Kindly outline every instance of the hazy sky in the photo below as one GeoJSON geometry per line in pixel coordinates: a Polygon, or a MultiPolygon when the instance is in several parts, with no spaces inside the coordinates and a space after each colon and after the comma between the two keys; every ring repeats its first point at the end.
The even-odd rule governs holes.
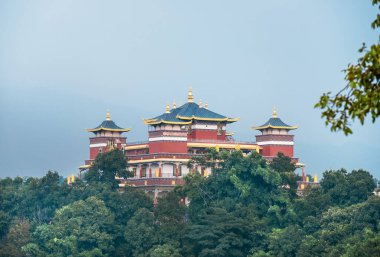
{"type": "Polygon", "coordinates": [[[188,86],[192,85],[196,102],[200,99],[208,103],[211,110],[229,116],[242,118],[239,122],[231,125],[229,130],[235,132],[235,139],[253,141],[255,133],[250,126],[263,124],[270,117],[273,105],[277,106],[279,117],[288,124],[300,126],[295,132],[295,153],[306,166],[308,173],[321,175],[325,170],[344,167],[349,170],[363,167],[380,179],[380,123],[354,126],[354,135],[346,137],[340,133],[331,133],[320,118],[320,111],[313,108],[322,93],[329,91],[336,92],[345,85],[343,70],[349,62],[355,62],[359,56],[357,50],[363,42],[370,44],[376,42],[378,33],[369,28],[377,13],[370,0],[348,0],[200,1],[93,1],[33,1],[1,0],[0,8],[0,176],[41,176],[49,170],[57,170],[63,175],[74,173],[88,156],[89,134],[84,129],[97,126],[104,120],[106,110],[110,109],[112,118],[120,126],[133,128],[127,133],[128,141],[147,140],[147,129],[141,118],[149,118],[164,113],[166,103],[176,100],[177,105],[185,103],[188,86]]]}

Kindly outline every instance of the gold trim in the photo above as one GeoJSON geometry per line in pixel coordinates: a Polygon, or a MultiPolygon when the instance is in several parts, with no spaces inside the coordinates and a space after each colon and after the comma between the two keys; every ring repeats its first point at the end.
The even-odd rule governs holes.
{"type": "Polygon", "coordinates": [[[258,148],[261,149],[261,147],[257,145],[238,144],[229,144],[211,143],[192,143],[190,142],[186,144],[188,145],[186,146],[190,147],[209,148],[216,148],[223,149],[221,148],[230,149],[236,149],[237,146],[240,146],[240,149],[245,150],[257,150],[258,148]]]}
{"type": "Polygon", "coordinates": [[[156,158],[154,159],[150,159],[134,160],[130,160],[129,159],[128,164],[136,164],[141,163],[156,162],[164,161],[173,162],[186,162],[190,160],[190,158],[188,159],[182,159],[166,158],[156,158]]]}
{"type": "Polygon", "coordinates": [[[127,146],[129,145],[125,146],[125,148],[123,149],[127,150],[131,150],[142,149],[150,147],[147,145],[149,144],[144,144],[142,145],[135,145],[127,146]]]}
{"type": "Polygon", "coordinates": [[[119,132],[128,132],[132,129],[128,128],[122,129],[115,129],[105,128],[101,126],[100,128],[92,129],[87,129],[88,132],[96,132],[102,130],[108,131],[119,132]]]}
{"type": "Polygon", "coordinates": [[[192,87],[190,87],[188,91],[188,102],[193,102],[194,100],[193,94],[192,91],[192,87]]]}
{"type": "Polygon", "coordinates": [[[86,169],[92,166],[90,165],[83,165],[78,167],[80,168],[78,169],[86,169]]]}
{"type": "Polygon", "coordinates": [[[290,126],[286,127],[284,126],[280,126],[266,125],[268,126],[264,126],[252,127],[252,129],[256,130],[260,130],[270,128],[281,129],[285,129],[289,130],[296,129],[299,127],[297,126],[290,126]]]}
{"type": "Polygon", "coordinates": [[[110,112],[108,110],[106,113],[106,120],[109,121],[111,120],[110,112]]]}
{"type": "Polygon", "coordinates": [[[144,121],[145,124],[150,125],[156,125],[161,123],[168,124],[180,125],[184,125],[191,124],[191,121],[187,122],[176,122],[161,120],[157,120],[153,121],[144,121]]]}
{"type": "Polygon", "coordinates": [[[192,120],[192,119],[196,120],[213,121],[222,121],[235,122],[239,120],[241,118],[205,118],[194,116],[189,117],[177,115],[176,118],[187,120],[192,120]]]}

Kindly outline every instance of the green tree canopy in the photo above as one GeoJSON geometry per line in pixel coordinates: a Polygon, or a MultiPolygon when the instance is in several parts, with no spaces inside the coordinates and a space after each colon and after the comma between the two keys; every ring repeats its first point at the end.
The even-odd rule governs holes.
{"type": "Polygon", "coordinates": [[[85,175],[85,179],[90,183],[97,182],[107,183],[111,185],[115,188],[118,186],[118,182],[114,177],[121,177],[126,178],[131,175],[129,171],[127,171],[127,160],[124,154],[121,150],[116,149],[105,153],[98,154],[94,162],[91,166],[89,170],[85,175]]]}
{"type": "Polygon", "coordinates": [[[51,224],[42,225],[37,227],[33,236],[34,242],[27,245],[24,249],[25,253],[32,256],[36,254],[40,256],[62,257],[67,256],[111,256],[114,249],[113,236],[112,232],[113,230],[114,216],[108,209],[103,201],[95,197],[91,197],[83,201],[83,199],[72,203],[57,210],[51,224]]]}

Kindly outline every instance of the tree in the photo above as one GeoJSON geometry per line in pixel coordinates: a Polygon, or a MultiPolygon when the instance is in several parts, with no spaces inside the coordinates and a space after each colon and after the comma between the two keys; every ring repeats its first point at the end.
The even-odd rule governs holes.
{"type": "Polygon", "coordinates": [[[191,225],[186,232],[184,239],[184,248],[185,256],[226,256],[247,256],[251,247],[252,241],[251,233],[254,231],[249,220],[236,216],[232,213],[227,212],[226,209],[210,207],[200,214],[200,221],[196,224],[191,225]]]}
{"type": "Polygon", "coordinates": [[[181,257],[183,256],[179,253],[178,249],[173,246],[169,244],[165,244],[163,245],[159,245],[154,247],[149,251],[148,256],[149,257],[181,257]]]}
{"type": "Polygon", "coordinates": [[[172,245],[178,247],[183,236],[185,228],[187,224],[185,219],[186,213],[186,207],[180,202],[181,198],[176,191],[171,191],[166,194],[163,198],[159,199],[158,204],[154,211],[155,215],[156,222],[158,225],[158,232],[160,236],[158,239],[160,244],[170,243],[172,245]]]}
{"type": "Polygon", "coordinates": [[[271,161],[270,166],[272,169],[280,173],[284,173],[293,172],[295,171],[296,167],[294,163],[290,157],[286,156],[281,152],[279,152],[275,158],[271,161]]]}
{"type": "Polygon", "coordinates": [[[143,254],[148,252],[157,242],[156,227],[154,223],[154,214],[149,209],[142,208],[137,211],[133,217],[129,220],[125,229],[125,238],[126,242],[127,256],[143,256],[143,254]]]}
{"type": "MultiPolygon", "coordinates": [[[[325,120],[326,125],[330,125],[332,131],[343,130],[345,135],[352,134],[351,121],[358,119],[363,126],[366,117],[371,116],[373,123],[380,114],[380,36],[378,43],[374,44],[368,49],[365,44],[359,49],[359,53],[365,54],[359,58],[357,64],[350,64],[344,71],[346,75],[345,78],[348,84],[333,97],[330,92],[326,93],[321,96],[319,101],[314,107],[322,109],[322,116],[325,120]]],[[[372,28],[376,29],[380,27],[380,15],[378,14],[376,19],[372,23],[372,28]]],[[[372,4],[380,9],[380,0],[372,0],[372,4]]]]}
{"type": "Polygon", "coordinates": [[[6,236],[4,246],[0,248],[0,256],[3,257],[20,257],[24,256],[21,250],[21,247],[27,244],[30,240],[30,226],[29,221],[25,219],[15,218],[12,222],[9,231],[6,236]]]}
{"type": "Polygon", "coordinates": [[[297,193],[298,185],[297,181],[301,181],[301,177],[294,172],[296,168],[295,164],[294,163],[290,157],[286,156],[281,152],[279,152],[276,157],[272,160],[269,166],[274,170],[280,173],[280,174],[282,181],[282,185],[287,188],[289,189],[289,196],[293,199],[297,197],[297,193]]]}
{"type": "Polygon", "coordinates": [[[105,205],[103,201],[95,197],[89,197],[88,199],[74,202],[57,210],[51,224],[45,224],[37,227],[34,233],[34,243],[27,244],[23,249],[26,254],[33,256],[37,253],[41,256],[56,256],[60,257],[67,256],[105,256],[112,255],[114,250],[113,233],[114,216],[105,205]]]}
{"type": "Polygon", "coordinates": [[[131,175],[129,171],[127,171],[127,160],[124,154],[121,150],[116,149],[109,152],[103,153],[98,155],[95,160],[88,172],[85,174],[85,178],[88,182],[93,183],[99,182],[111,184],[114,189],[118,186],[118,182],[114,177],[121,177],[126,178],[131,175]]]}
{"type": "Polygon", "coordinates": [[[335,205],[348,205],[361,202],[366,200],[372,193],[375,187],[375,183],[373,177],[369,172],[362,170],[355,170],[350,173],[343,169],[336,171],[332,170],[324,172],[323,177],[320,184],[324,194],[326,194],[329,198],[330,204],[335,205]]]}
{"type": "Polygon", "coordinates": [[[270,240],[269,246],[270,252],[273,256],[284,257],[290,257],[294,256],[295,257],[298,249],[304,236],[303,231],[299,228],[292,225],[284,229],[274,229],[269,236],[270,240]]]}

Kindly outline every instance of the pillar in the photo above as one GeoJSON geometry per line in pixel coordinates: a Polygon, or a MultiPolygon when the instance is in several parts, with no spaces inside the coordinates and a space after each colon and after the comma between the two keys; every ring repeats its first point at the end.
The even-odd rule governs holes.
{"type": "Polygon", "coordinates": [[[149,176],[151,179],[152,176],[152,172],[151,165],[149,162],[149,176]]]}

